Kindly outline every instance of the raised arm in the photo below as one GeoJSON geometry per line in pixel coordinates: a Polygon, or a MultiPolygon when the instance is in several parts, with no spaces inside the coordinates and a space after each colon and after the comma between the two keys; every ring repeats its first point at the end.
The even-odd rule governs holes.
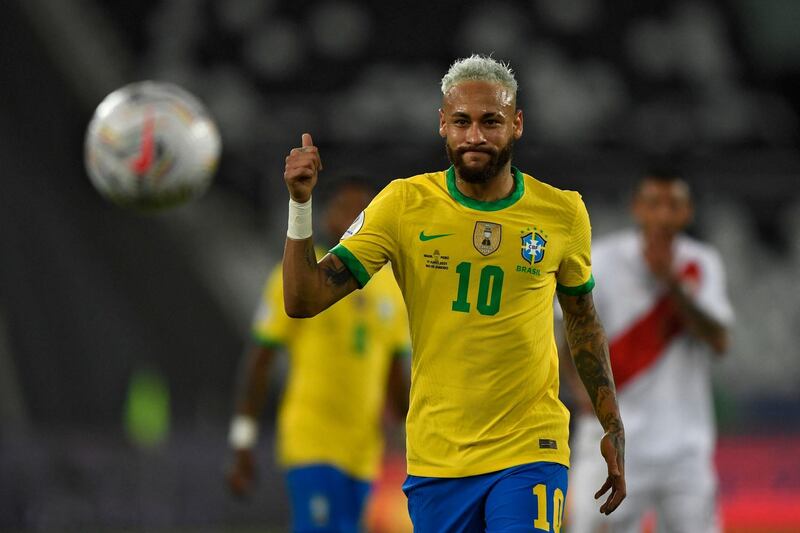
{"type": "Polygon", "coordinates": [[[317,262],[312,239],[311,194],[317,182],[318,172],[323,168],[318,149],[314,145],[310,134],[305,133],[302,137],[302,147],[292,149],[286,160],[284,178],[290,195],[289,222],[283,260],[284,301],[286,313],[292,318],[304,318],[316,315],[357,288],[358,284],[346,266],[335,256],[328,254],[317,262]]]}
{"type": "Polygon", "coordinates": [[[624,468],[625,434],[616,398],[616,392],[610,365],[608,346],[606,336],[595,309],[591,293],[575,296],[558,293],[558,299],[563,311],[566,336],[575,366],[587,392],[595,412],[605,432],[601,442],[601,452],[608,466],[608,476],[602,487],[594,496],[598,498],[610,489],[611,493],[600,509],[602,513],[609,514],[617,508],[626,495],[624,468]]]}

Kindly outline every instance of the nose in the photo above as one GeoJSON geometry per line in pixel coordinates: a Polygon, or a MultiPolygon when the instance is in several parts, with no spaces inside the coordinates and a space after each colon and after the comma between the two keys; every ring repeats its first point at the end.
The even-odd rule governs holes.
{"type": "Polygon", "coordinates": [[[476,121],[471,124],[467,131],[466,142],[474,146],[482,144],[486,142],[485,136],[484,136],[480,126],[480,123],[476,121]]]}

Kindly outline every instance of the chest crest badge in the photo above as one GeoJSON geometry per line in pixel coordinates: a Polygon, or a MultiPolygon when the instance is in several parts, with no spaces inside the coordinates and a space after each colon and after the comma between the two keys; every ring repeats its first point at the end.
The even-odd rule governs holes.
{"type": "Polygon", "coordinates": [[[529,264],[533,264],[538,263],[543,260],[545,253],[545,248],[547,243],[546,234],[537,228],[527,228],[521,237],[521,254],[523,259],[529,264]]]}
{"type": "Polygon", "coordinates": [[[481,221],[476,222],[473,234],[473,242],[474,246],[482,255],[486,256],[496,251],[500,245],[502,237],[502,226],[496,223],[481,221]]]}

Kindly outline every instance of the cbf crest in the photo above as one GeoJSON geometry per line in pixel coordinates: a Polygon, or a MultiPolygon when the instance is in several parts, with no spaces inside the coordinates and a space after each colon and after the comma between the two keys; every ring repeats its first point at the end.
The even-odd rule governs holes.
{"type": "Polygon", "coordinates": [[[502,225],[495,223],[482,221],[478,221],[475,225],[473,236],[473,242],[474,246],[482,255],[486,256],[496,251],[500,246],[502,235],[502,225]]]}
{"type": "Polygon", "coordinates": [[[521,241],[521,254],[523,259],[529,264],[533,264],[538,263],[544,259],[545,249],[547,242],[547,236],[542,230],[535,228],[527,228],[522,232],[521,241]]]}

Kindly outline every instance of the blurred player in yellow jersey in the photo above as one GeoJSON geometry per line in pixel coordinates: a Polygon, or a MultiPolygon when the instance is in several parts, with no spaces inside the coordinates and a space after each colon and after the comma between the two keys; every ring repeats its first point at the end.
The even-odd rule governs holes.
{"type": "MultiPolygon", "coordinates": [[[[408,404],[408,388],[403,359],[410,347],[406,311],[392,271],[388,266],[378,274],[370,290],[348,296],[341,304],[310,320],[289,319],[284,310],[281,269],[277,267],[268,280],[253,329],[254,343],[243,370],[235,416],[231,426],[230,443],[234,451],[234,460],[228,475],[229,486],[237,494],[247,493],[253,486],[255,465],[253,450],[257,434],[257,422],[265,400],[269,369],[279,347],[285,347],[289,357],[289,371],[277,423],[277,450],[279,463],[286,469],[286,480],[292,508],[292,527],[294,532],[357,533],[372,480],[376,477],[382,455],[381,420],[385,398],[402,420],[405,416],[408,404]]],[[[325,214],[325,229],[331,237],[342,235],[350,223],[370,200],[369,189],[359,181],[343,181],[334,192],[325,214]]]]}
{"type": "Polygon", "coordinates": [[[475,56],[454,62],[443,79],[439,127],[452,167],[391,182],[362,212],[337,246],[317,263],[311,232],[312,193],[323,163],[309,133],[287,158],[284,177],[290,196],[289,222],[283,262],[286,311],[292,316],[313,316],[372,281],[385,263],[390,262],[408,308],[413,348],[410,405],[406,424],[408,477],[404,485],[415,533],[443,533],[560,531],[567,486],[569,413],[558,398],[558,359],[553,329],[553,295],[558,294],[573,358],[604,432],[596,446],[606,460],[607,474],[595,497],[609,493],[599,512],[612,513],[625,497],[624,456],[625,437],[609,363],[607,339],[593,306],[589,215],[579,194],[550,186],[511,166],[512,147],[523,133],[523,112],[516,107],[517,83],[509,67],[489,57],[475,56]]]}

